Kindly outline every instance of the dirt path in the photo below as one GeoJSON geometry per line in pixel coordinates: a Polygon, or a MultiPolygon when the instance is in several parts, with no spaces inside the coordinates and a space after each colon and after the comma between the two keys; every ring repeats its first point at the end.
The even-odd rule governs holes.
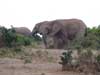
{"type": "Polygon", "coordinates": [[[0,59],[0,75],[82,75],[80,74],[69,72],[67,72],[61,71],[61,65],[60,65],[56,63],[42,62],[42,63],[34,61],[34,62],[28,64],[24,64],[23,61],[22,61],[18,59],[14,59],[4,58],[5,59],[0,59]]]}

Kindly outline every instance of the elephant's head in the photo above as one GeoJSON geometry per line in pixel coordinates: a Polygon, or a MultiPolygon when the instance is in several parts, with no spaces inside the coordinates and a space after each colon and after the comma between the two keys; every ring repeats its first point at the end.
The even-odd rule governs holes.
{"type": "Polygon", "coordinates": [[[59,22],[55,21],[46,21],[38,23],[37,23],[34,28],[32,32],[32,35],[39,33],[39,34],[44,35],[52,35],[50,34],[54,35],[59,32],[62,28],[61,24],[59,22]]]}
{"type": "Polygon", "coordinates": [[[32,34],[33,36],[38,33],[42,35],[47,34],[48,31],[47,30],[48,21],[44,21],[44,22],[37,23],[33,29],[32,34]]]}
{"type": "MultiPolygon", "coordinates": [[[[56,34],[62,29],[61,24],[59,22],[53,21],[43,21],[45,22],[41,22],[37,24],[36,24],[32,32],[32,34],[33,36],[37,34],[38,33],[42,35],[45,46],[49,45],[48,42],[48,40],[47,40],[49,37],[49,35],[51,39],[52,37],[52,40],[55,35],[56,34]]],[[[49,41],[50,43],[50,40],[49,41]]]]}
{"type": "Polygon", "coordinates": [[[46,37],[48,33],[48,29],[46,28],[49,26],[47,26],[49,22],[48,21],[44,21],[44,22],[37,23],[33,29],[32,34],[32,36],[36,36],[38,34],[42,35],[42,38],[47,49],[47,46],[46,37]]]}

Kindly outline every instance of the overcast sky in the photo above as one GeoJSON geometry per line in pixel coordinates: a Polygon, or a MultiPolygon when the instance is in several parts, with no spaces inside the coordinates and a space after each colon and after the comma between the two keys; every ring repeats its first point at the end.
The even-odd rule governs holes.
{"type": "Polygon", "coordinates": [[[77,18],[82,20],[86,23],[88,27],[98,26],[100,23],[100,0],[0,0],[0,25],[2,25],[6,27],[10,27],[10,25],[13,25],[15,27],[19,27],[24,26],[30,28],[32,30],[35,24],[41,21],[47,20],[62,19],[77,18]]]}

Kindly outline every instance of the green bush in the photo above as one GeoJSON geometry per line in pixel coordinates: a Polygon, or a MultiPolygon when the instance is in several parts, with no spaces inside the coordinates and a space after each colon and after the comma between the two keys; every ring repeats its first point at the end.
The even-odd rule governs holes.
{"type": "Polygon", "coordinates": [[[29,38],[24,38],[24,44],[25,46],[30,45],[31,45],[31,42],[29,38]]]}
{"type": "Polygon", "coordinates": [[[83,38],[85,39],[83,39],[81,44],[83,48],[87,48],[96,49],[99,47],[98,38],[97,36],[90,34],[87,36],[83,38]]]}
{"type": "Polygon", "coordinates": [[[61,61],[60,63],[59,61],[60,64],[65,65],[71,62],[72,56],[71,57],[72,51],[67,51],[69,52],[63,52],[61,57],[60,55],[61,61]]]}
{"type": "Polygon", "coordinates": [[[19,45],[25,45],[23,46],[31,45],[31,39],[32,38],[21,35],[18,35],[17,33],[17,39],[16,44],[19,45]]]}
{"type": "Polygon", "coordinates": [[[99,55],[95,57],[97,58],[96,59],[97,63],[99,63],[100,65],[100,55],[99,55]]]}
{"type": "Polygon", "coordinates": [[[60,55],[61,62],[58,63],[62,65],[62,70],[66,70],[69,65],[71,65],[72,58],[71,53],[72,55],[72,51],[67,51],[69,52],[63,52],[61,57],[60,55]]]}
{"type": "Polygon", "coordinates": [[[5,43],[7,47],[12,47],[16,41],[16,34],[14,33],[16,33],[14,29],[13,28],[9,29],[5,28],[6,27],[1,27],[0,30],[2,33],[2,37],[3,35],[2,39],[3,38],[5,43]]]}
{"type": "Polygon", "coordinates": [[[2,33],[2,38],[4,39],[3,42],[4,42],[6,47],[13,47],[25,45],[24,46],[32,45],[32,43],[37,44],[38,46],[38,44],[41,40],[39,36],[31,37],[26,36],[19,34],[18,35],[13,27],[10,29],[8,29],[4,27],[0,27],[0,33],[2,33]]]}

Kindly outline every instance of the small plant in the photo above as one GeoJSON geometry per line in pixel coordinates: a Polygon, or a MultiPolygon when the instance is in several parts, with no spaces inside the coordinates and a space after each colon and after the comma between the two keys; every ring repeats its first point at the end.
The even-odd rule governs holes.
{"type": "Polygon", "coordinates": [[[65,70],[66,70],[67,66],[71,64],[72,58],[71,53],[72,55],[72,51],[67,51],[69,52],[63,52],[61,57],[60,55],[61,60],[62,61],[58,63],[62,65],[62,69],[65,70]]]}
{"type": "Polygon", "coordinates": [[[96,59],[97,63],[99,63],[100,65],[100,55],[99,55],[95,57],[97,58],[96,59]]]}

